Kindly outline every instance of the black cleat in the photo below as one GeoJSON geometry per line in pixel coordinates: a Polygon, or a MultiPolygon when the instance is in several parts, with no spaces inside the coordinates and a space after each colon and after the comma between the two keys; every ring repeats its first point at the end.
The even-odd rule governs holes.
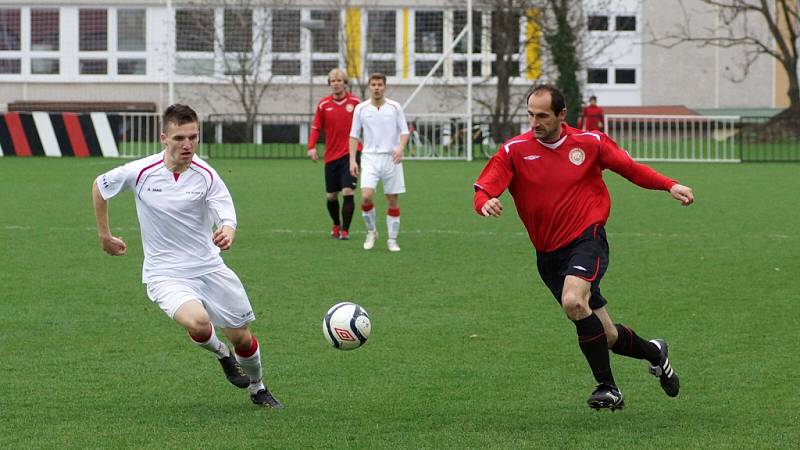
{"type": "Polygon", "coordinates": [[[619,409],[621,410],[624,406],[624,400],[622,394],[616,386],[600,383],[587,400],[589,407],[596,410],[604,409],[606,408],[611,410],[612,412],[619,409]]]}
{"type": "Polygon", "coordinates": [[[649,368],[650,373],[659,378],[661,387],[668,396],[675,397],[679,394],[679,379],[677,374],[671,367],[668,356],[668,345],[664,340],[658,339],[654,339],[649,341],[657,346],[661,353],[661,361],[658,365],[652,366],[649,368]]]}
{"type": "Polygon", "coordinates": [[[285,406],[271,394],[269,390],[265,387],[265,388],[260,390],[255,394],[250,394],[251,401],[255,404],[260,406],[269,407],[276,409],[281,409],[285,406]]]}
{"type": "Polygon", "coordinates": [[[220,364],[222,367],[226,377],[229,382],[239,388],[246,388],[250,385],[250,381],[249,377],[237,362],[232,352],[229,356],[218,359],[220,364]]]}

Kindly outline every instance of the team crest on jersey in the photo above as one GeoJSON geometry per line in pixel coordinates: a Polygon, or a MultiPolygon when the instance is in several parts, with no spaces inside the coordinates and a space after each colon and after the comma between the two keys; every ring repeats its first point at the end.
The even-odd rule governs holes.
{"type": "Polygon", "coordinates": [[[346,107],[345,106],[347,112],[352,112],[354,110],[354,106],[351,104],[347,104],[346,107]]]}
{"type": "Polygon", "coordinates": [[[585,155],[584,151],[578,148],[574,148],[569,153],[569,159],[574,165],[578,166],[583,163],[585,159],[585,155]]]}

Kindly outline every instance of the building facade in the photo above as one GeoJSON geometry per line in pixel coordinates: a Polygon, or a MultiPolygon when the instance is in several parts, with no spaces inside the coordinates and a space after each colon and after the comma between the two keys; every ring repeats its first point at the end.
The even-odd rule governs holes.
{"type": "MultiPolygon", "coordinates": [[[[413,113],[465,113],[467,74],[471,67],[475,100],[475,112],[492,99],[500,35],[519,42],[512,59],[514,91],[523,93],[533,82],[548,81],[546,55],[541,55],[541,31],[534,8],[520,10],[500,24],[485,3],[474,3],[472,18],[473,29],[472,54],[468,54],[466,38],[453,43],[467,22],[466,2],[374,0],[367,2],[222,0],[210,1],[155,0],[57,1],[0,2],[0,109],[16,102],[150,102],[160,111],[172,101],[193,104],[202,115],[239,113],[243,109],[234,79],[248,71],[268,86],[257,110],[263,113],[308,113],[327,91],[326,74],[332,67],[348,67],[356,94],[363,94],[363,82],[368,72],[379,71],[388,75],[388,96],[404,102],[421,84],[433,67],[437,68],[407,109],[413,113]]],[[[583,4],[586,20],[583,39],[585,96],[597,95],[602,105],[684,105],[691,108],[769,108],[782,105],[776,85],[779,70],[770,59],[759,60],[742,83],[730,81],[739,49],[722,50],[685,45],[668,49],[645,44],[650,34],[670,29],[681,16],[678,0],[586,0],[583,4]]],[[[713,24],[715,11],[700,11],[695,18],[698,27],[713,24]]]]}

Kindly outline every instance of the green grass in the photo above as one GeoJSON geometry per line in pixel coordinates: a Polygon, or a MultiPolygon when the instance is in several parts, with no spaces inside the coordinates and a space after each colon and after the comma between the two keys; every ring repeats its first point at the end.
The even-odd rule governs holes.
{"type": "Polygon", "coordinates": [[[684,209],[663,193],[642,190],[613,174],[605,175],[614,200],[608,228],[612,262],[603,284],[612,316],[647,337],[660,336],[669,340],[673,365],[681,375],[682,391],[677,399],[666,398],[643,362],[611,356],[616,377],[626,397],[625,411],[594,413],[584,405],[593,381],[576,343],[575,331],[537,277],[533,251],[507,196],[508,214],[499,220],[480,218],[471,211],[471,185],[483,164],[460,162],[407,162],[407,194],[402,197],[401,253],[390,255],[381,242],[371,253],[362,251],[363,225],[357,216],[351,242],[330,241],[323,194],[322,165],[302,160],[213,160],[235,197],[239,219],[238,241],[225,258],[246,284],[258,318],[252,327],[262,343],[268,385],[288,408],[278,411],[253,408],[245,393],[227,384],[212,357],[191,344],[183,331],[150,303],[140,282],[141,247],[131,193],[111,201],[111,228],[128,241],[129,255],[117,259],[104,255],[97,242],[89,192],[93,177],[123,161],[95,159],[4,159],[0,159],[0,259],[5,269],[0,271],[0,448],[361,448],[365,449],[516,448],[796,448],[800,439],[800,356],[797,333],[800,328],[798,166],[787,164],[661,164],[653,166],[695,188],[697,204],[684,209]],[[354,352],[330,349],[321,332],[321,318],[329,306],[342,299],[357,301],[370,312],[374,328],[369,343],[354,352]]]}

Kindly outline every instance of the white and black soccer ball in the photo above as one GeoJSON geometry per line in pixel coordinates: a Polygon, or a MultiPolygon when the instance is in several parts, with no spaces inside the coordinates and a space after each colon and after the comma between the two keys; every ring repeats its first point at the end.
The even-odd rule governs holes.
{"type": "Polygon", "coordinates": [[[342,302],[334,305],[327,311],[322,324],[323,333],[330,344],[340,350],[350,350],[358,348],[366,342],[370,335],[371,329],[371,324],[369,316],[366,310],[361,306],[351,302],[342,302]]]}

